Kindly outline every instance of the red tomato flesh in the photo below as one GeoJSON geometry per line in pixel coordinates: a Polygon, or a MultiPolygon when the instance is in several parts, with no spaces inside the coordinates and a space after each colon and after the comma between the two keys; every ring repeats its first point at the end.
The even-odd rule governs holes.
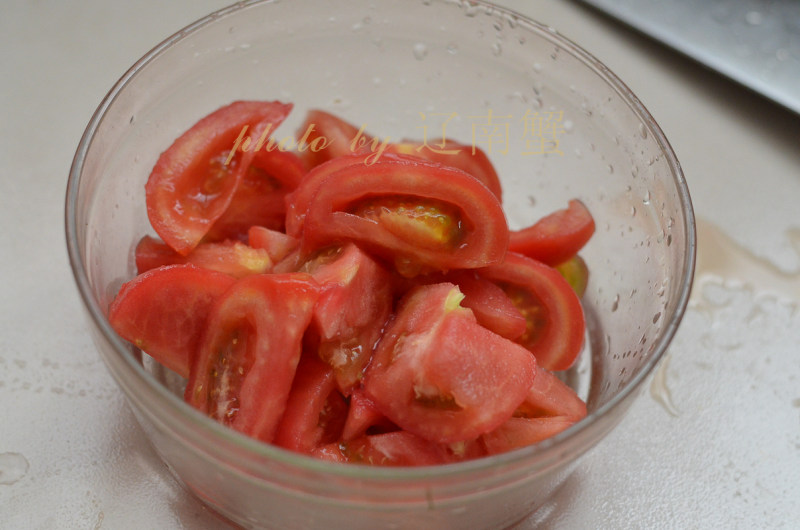
{"type": "Polygon", "coordinates": [[[426,144],[422,142],[411,140],[406,140],[401,143],[390,145],[387,151],[421,158],[459,169],[471,175],[488,187],[498,199],[502,201],[502,189],[500,180],[491,162],[483,150],[476,146],[467,145],[451,140],[426,144]]]}
{"type": "Polygon", "coordinates": [[[392,299],[391,276],[384,268],[355,245],[351,243],[345,246],[328,249],[300,268],[304,272],[308,272],[321,285],[321,295],[315,307],[312,325],[318,339],[317,347],[320,358],[334,368],[336,381],[340,390],[347,396],[360,379],[392,309],[392,299]]]}
{"type": "Polygon", "coordinates": [[[271,442],[285,408],[301,353],[303,334],[311,319],[314,305],[319,295],[319,287],[307,274],[297,273],[284,275],[255,275],[239,280],[218,299],[211,310],[185,392],[185,398],[188,403],[216,420],[241,432],[267,442],[271,442]]]}
{"type": "Polygon", "coordinates": [[[276,445],[298,452],[309,453],[320,445],[331,443],[339,438],[343,429],[347,411],[347,405],[336,389],[334,373],[331,367],[317,358],[315,354],[301,356],[286,407],[274,439],[276,445]]]}
{"type": "Polygon", "coordinates": [[[144,273],[123,285],[109,308],[109,322],[118,334],[151,356],[162,365],[184,377],[189,377],[190,367],[213,303],[236,281],[228,275],[187,264],[161,267],[144,273]]]}
{"type": "Polygon", "coordinates": [[[411,276],[424,271],[482,267],[502,260],[508,245],[508,229],[502,208],[496,197],[478,181],[462,171],[430,163],[382,158],[372,165],[350,165],[329,175],[319,187],[306,212],[301,249],[310,250],[332,243],[350,240],[359,242],[372,252],[392,260],[400,274],[411,276]]]}
{"type": "Polygon", "coordinates": [[[302,161],[293,153],[276,150],[270,151],[261,149],[253,157],[250,165],[244,173],[238,187],[225,211],[213,225],[204,240],[246,239],[249,229],[253,226],[261,226],[275,230],[283,230],[286,212],[285,196],[297,187],[305,172],[302,161]]]}
{"type": "Polygon", "coordinates": [[[255,153],[237,150],[228,161],[238,139],[246,126],[255,138],[268,127],[275,128],[282,122],[291,109],[291,105],[275,102],[237,101],[208,115],[183,134],[160,156],[146,184],[146,200],[148,216],[154,229],[167,244],[182,255],[186,255],[201,241],[216,220],[223,215],[255,153]]]}
{"type": "Polygon", "coordinates": [[[260,249],[253,248],[238,241],[228,241],[216,243],[201,243],[186,256],[181,255],[162,242],[149,236],[144,236],[137,245],[135,255],[137,270],[141,273],[151,269],[166,265],[181,264],[189,263],[199,267],[224,273],[236,278],[268,272],[273,264],[267,251],[260,249]]]}
{"type": "Polygon", "coordinates": [[[539,365],[549,370],[565,370],[570,368],[581,351],[584,343],[585,321],[581,304],[574,290],[558,271],[540,262],[512,252],[507,252],[503,262],[480,270],[480,274],[498,284],[510,297],[527,321],[527,328],[524,334],[516,340],[533,353],[539,365]]]}
{"type": "Polygon", "coordinates": [[[511,231],[510,236],[509,250],[522,254],[552,266],[560,264],[570,259],[589,241],[595,230],[594,220],[586,206],[580,200],[570,200],[567,208],[554,212],[541,219],[531,226],[521,230],[511,231]]]}
{"type": "Polygon", "coordinates": [[[364,387],[366,393],[386,416],[403,429],[435,442],[448,443],[470,440],[497,427],[508,418],[522,401],[533,382],[536,366],[534,358],[524,348],[485,329],[477,323],[471,311],[458,305],[463,296],[453,284],[443,283],[415,288],[405,296],[394,320],[387,328],[365,376],[364,387]]]}

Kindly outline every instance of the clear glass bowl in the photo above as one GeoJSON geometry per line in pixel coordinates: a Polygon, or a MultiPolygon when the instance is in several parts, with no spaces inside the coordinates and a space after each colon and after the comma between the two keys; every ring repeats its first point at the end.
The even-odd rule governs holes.
{"type": "Polygon", "coordinates": [[[493,528],[511,525],[542,505],[587,452],[619,422],[672,339],[687,304],[695,257],[694,221],[688,192],[678,161],[658,125],[628,88],[595,58],[547,27],[487,3],[450,1],[335,0],[322,2],[244,2],[208,16],[171,37],[142,58],[117,83],[96,111],[79,145],[70,174],[66,200],[66,232],[71,263],[97,348],[158,452],[178,479],[216,511],[244,527],[325,528],[493,528]],[[509,225],[519,228],[579,197],[589,207],[597,222],[597,233],[582,253],[592,272],[584,303],[588,321],[587,345],[578,365],[565,376],[588,401],[589,416],[566,431],[538,445],[494,457],[434,468],[377,468],[328,464],[263,444],[218,425],[186,405],[179,396],[181,383],[120,339],[107,324],[106,309],[122,282],[134,276],[133,248],[142,234],[151,233],[144,203],[144,183],[160,152],[201,116],[235,99],[276,99],[295,102],[296,108],[277,136],[293,135],[309,107],[326,109],[381,136],[441,139],[443,135],[487,150],[501,176],[509,225]]]}

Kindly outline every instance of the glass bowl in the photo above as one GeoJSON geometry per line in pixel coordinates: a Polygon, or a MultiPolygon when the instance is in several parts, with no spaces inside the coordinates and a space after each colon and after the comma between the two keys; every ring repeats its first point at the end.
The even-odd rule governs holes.
{"type": "Polygon", "coordinates": [[[66,235],[71,263],[97,348],[161,458],[185,486],[223,516],[244,527],[327,528],[497,528],[516,523],[545,502],[588,451],[619,422],[669,345],[687,304],[695,258],[694,220],[688,192],[678,161],[658,125],[631,91],[599,61],[546,26],[484,2],[447,0],[400,2],[388,0],[335,0],[324,2],[243,2],[202,19],[161,43],[132,67],[104,98],[82,137],[71,169],[66,198],[66,235]],[[107,307],[121,284],[134,275],[133,248],[143,234],[152,233],[146,216],[144,184],[160,152],[203,115],[238,98],[292,101],[296,108],[277,136],[293,135],[309,108],[326,109],[381,136],[460,140],[483,148],[495,164],[504,188],[504,203],[511,228],[520,228],[579,197],[597,220],[597,233],[581,253],[592,273],[583,301],[588,323],[586,346],[576,367],[563,376],[587,400],[589,416],[564,432],[537,445],[496,456],[441,467],[383,468],[330,464],[261,443],[223,427],[189,407],[181,399],[181,382],[114,334],[107,320],[107,307]]]}

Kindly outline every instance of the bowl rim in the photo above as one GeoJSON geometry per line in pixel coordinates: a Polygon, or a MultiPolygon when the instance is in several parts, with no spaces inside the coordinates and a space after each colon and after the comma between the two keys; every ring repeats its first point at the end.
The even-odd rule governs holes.
{"type": "MultiPolygon", "coordinates": [[[[618,94],[647,127],[667,160],[678,197],[686,241],[681,267],[684,271],[673,310],[673,318],[666,323],[654,344],[653,352],[638,372],[606,403],[566,430],[540,443],[501,454],[450,464],[414,467],[387,467],[336,464],[297,453],[256,440],[222,425],[194,409],[156,380],[130,353],[129,346],[113,330],[93,294],[79,244],[77,217],[78,193],[85,161],[97,131],[112,105],[136,75],[176,43],[220,19],[256,5],[274,4],[280,0],[248,0],[217,10],[184,27],[155,46],[132,65],[111,88],[94,112],[81,137],[70,168],[65,200],[65,233],[70,266],[84,307],[102,335],[112,346],[127,372],[149,388],[152,394],[212,438],[211,442],[233,443],[254,457],[264,458],[308,472],[321,472],[335,477],[352,478],[382,482],[429,480],[467,476],[473,473],[501,468],[512,468],[521,463],[533,464],[535,468],[545,469],[555,464],[564,455],[558,451],[564,442],[577,440],[639,389],[665,355],[687,308],[695,270],[696,246],[696,229],[693,208],[686,181],[679,161],[664,133],[653,117],[629,87],[598,59],[553,28],[508,8],[496,5],[486,0],[435,0],[444,4],[484,10],[488,14],[504,17],[558,46],[589,68],[618,94]]],[[[578,453],[590,448],[580,446],[578,453]]],[[[427,5],[434,0],[422,0],[427,5]]]]}

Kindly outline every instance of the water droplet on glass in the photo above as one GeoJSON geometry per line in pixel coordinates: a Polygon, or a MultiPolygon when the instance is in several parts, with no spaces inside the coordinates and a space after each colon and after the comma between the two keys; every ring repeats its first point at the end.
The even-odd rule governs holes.
{"type": "Polygon", "coordinates": [[[573,122],[570,120],[565,120],[563,123],[563,127],[566,132],[570,132],[573,130],[574,126],[573,122]]]}
{"type": "Polygon", "coordinates": [[[631,210],[630,213],[631,217],[635,217],[637,212],[635,206],[631,206],[631,210]]]}
{"type": "Polygon", "coordinates": [[[636,178],[638,176],[639,170],[639,169],[637,165],[633,165],[631,168],[631,174],[633,178],[636,178]]]}
{"type": "Polygon", "coordinates": [[[644,205],[649,205],[650,203],[650,194],[649,190],[646,190],[643,198],[642,201],[644,205]]]}
{"type": "Polygon", "coordinates": [[[611,310],[612,312],[616,312],[619,306],[619,300],[620,298],[618,294],[617,294],[614,299],[612,303],[611,310]]]}
{"type": "Polygon", "coordinates": [[[29,463],[22,454],[10,452],[0,453],[0,485],[12,485],[24,477],[29,469],[29,463]]]}
{"type": "Polygon", "coordinates": [[[423,43],[416,43],[413,47],[413,53],[414,57],[418,60],[422,60],[428,55],[428,50],[427,46],[423,43]]]}
{"type": "Polygon", "coordinates": [[[648,132],[646,127],[644,123],[640,123],[639,126],[639,133],[642,139],[646,139],[648,135],[648,132]]]}
{"type": "Polygon", "coordinates": [[[536,72],[541,72],[543,68],[541,64],[539,63],[534,63],[533,66],[533,70],[536,72]]]}
{"type": "Polygon", "coordinates": [[[454,42],[451,42],[447,44],[446,50],[449,54],[454,55],[458,53],[459,49],[458,45],[454,42]]]}
{"type": "Polygon", "coordinates": [[[613,174],[614,173],[614,169],[613,165],[609,164],[607,166],[607,170],[609,174],[613,174]]]}
{"type": "Polygon", "coordinates": [[[494,56],[498,56],[502,55],[502,46],[500,42],[496,41],[492,46],[492,53],[494,56]]]}

